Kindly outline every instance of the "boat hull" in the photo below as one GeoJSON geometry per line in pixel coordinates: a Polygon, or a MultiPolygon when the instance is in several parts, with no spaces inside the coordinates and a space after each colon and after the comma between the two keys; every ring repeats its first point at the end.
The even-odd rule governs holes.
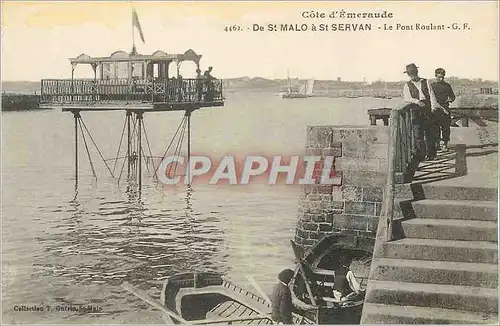
{"type": "MultiPolygon", "coordinates": [[[[213,273],[181,273],[169,277],[164,283],[160,301],[169,309],[173,311],[186,320],[191,321],[214,323],[218,321],[222,323],[269,324],[273,323],[270,317],[271,308],[269,303],[264,299],[224,279],[221,275],[213,273]]],[[[313,322],[296,315],[293,322],[309,324],[313,322]]],[[[179,324],[179,320],[165,315],[165,322],[179,324]]]]}
{"type": "Polygon", "coordinates": [[[371,235],[363,236],[348,234],[336,233],[324,237],[305,253],[296,253],[302,263],[296,267],[290,286],[293,302],[297,309],[304,311],[306,316],[313,319],[319,324],[359,324],[364,301],[364,289],[357,294],[353,292],[346,297],[345,301],[338,302],[333,295],[333,286],[335,282],[334,266],[338,265],[338,257],[342,256],[347,258],[351,263],[349,267],[360,284],[361,288],[366,288],[375,239],[371,235]],[[302,270],[306,275],[310,288],[315,299],[315,305],[311,302],[306,285],[302,276],[302,270]]]}

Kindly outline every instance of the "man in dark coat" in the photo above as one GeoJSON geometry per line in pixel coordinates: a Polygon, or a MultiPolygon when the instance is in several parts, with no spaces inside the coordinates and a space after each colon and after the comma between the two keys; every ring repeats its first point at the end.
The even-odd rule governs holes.
{"type": "MultiPolygon", "coordinates": [[[[450,140],[450,134],[451,116],[449,110],[450,103],[454,101],[456,97],[450,84],[444,81],[445,71],[442,67],[435,70],[436,81],[431,84],[431,86],[435,94],[438,105],[437,109],[434,114],[437,123],[438,139],[438,143],[440,138],[443,142],[443,150],[446,151],[448,150],[448,144],[450,140]]],[[[436,147],[440,148],[439,143],[436,147]]]]}
{"type": "Polygon", "coordinates": [[[284,269],[286,270],[281,271],[278,276],[279,282],[274,288],[271,299],[272,303],[272,312],[271,317],[275,323],[289,324],[293,324],[293,320],[292,316],[293,308],[292,298],[290,290],[288,286],[294,274],[293,270],[289,269],[284,269]]]}
{"type": "Polygon", "coordinates": [[[413,63],[406,66],[406,73],[411,78],[404,86],[403,94],[405,102],[413,104],[412,111],[413,130],[414,138],[416,142],[416,153],[419,160],[434,160],[437,155],[436,141],[437,137],[436,124],[432,118],[432,113],[435,109],[436,105],[436,99],[432,88],[427,80],[418,76],[418,67],[413,63]]]}

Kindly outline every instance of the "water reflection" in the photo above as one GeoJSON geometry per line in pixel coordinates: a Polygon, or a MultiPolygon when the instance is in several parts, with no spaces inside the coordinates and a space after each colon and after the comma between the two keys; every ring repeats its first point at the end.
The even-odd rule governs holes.
{"type": "MultiPolygon", "coordinates": [[[[123,199],[99,196],[92,198],[82,189],[76,189],[73,199],[69,201],[60,219],[37,240],[47,253],[35,265],[45,271],[43,275],[53,277],[55,282],[68,281],[84,285],[101,284],[116,286],[125,281],[135,284],[158,286],[158,282],[177,272],[192,270],[210,270],[227,271],[221,251],[224,235],[217,214],[205,215],[196,211],[196,203],[195,192],[191,187],[187,187],[183,200],[179,200],[174,196],[160,197],[161,201],[150,201],[146,204],[144,198],[148,200],[153,196],[141,196],[137,183],[130,179],[124,190],[123,199]]],[[[142,189],[154,193],[161,190],[149,185],[142,189]]]]}

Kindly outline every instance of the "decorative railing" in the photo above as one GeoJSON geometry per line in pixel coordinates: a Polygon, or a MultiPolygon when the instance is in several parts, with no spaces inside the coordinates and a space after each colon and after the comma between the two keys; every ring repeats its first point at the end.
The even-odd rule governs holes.
{"type": "Polygon", "coordinates": [[[390,128],[388,162],[388,173],[385,188],[382,215],[385,219],[386,241],[392,241],[392,235],[394,199],[395,184],[400,183],[409,182],[412,177],[418,161],[416,143],[413,125],[412,110],[418,110],[418,108],[413,108],[413,104],[405,104],[391,111],[389,130],[390,128]]]}
{"type": "Polygon", "coordinates": [[[119,101],[132,102],[155,103],[210,103],[223,101],[222,86],[222,80],[188,79],[172,79],[154,80],[132,79],[111,79],[105,80],[83,79],[45,79],[41,81],[41,103],[90,103],[119,101]]]}

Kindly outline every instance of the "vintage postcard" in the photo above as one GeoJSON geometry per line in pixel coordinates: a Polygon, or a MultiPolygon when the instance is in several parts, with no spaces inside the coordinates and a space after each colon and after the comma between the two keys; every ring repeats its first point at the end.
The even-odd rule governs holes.
{"type": "Polygon", "coordinates": [[[5,324],[498,324],[498,47],[499,9],[496,1],[80,1],[2,1],[1,68],[1,163],[1,319],[5,324]]]}

